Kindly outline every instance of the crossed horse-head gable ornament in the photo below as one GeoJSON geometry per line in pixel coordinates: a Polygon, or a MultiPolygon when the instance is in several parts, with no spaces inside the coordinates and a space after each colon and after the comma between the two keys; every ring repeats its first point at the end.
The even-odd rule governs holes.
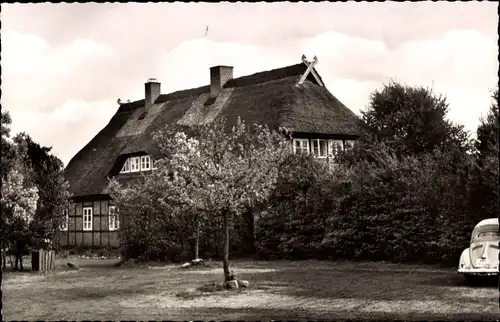
{"type": "Polygon", "coordinates": [[[312,62],[308,61],[305,55],[302,55],[302,61],[307,67],[306,71],[304,73],[297,83],[296,86],[303,84],[303,83],[309,74],[310,73],[312,74],[319,85],[320,86],[324,86],[324,85],[318,75],[314,69],[314,66],[318,63],[318,59],[315,55],[312,62]]]}

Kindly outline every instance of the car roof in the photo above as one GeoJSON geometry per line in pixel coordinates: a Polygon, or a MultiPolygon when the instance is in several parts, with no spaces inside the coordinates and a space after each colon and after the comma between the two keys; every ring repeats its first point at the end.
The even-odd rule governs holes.
{"type": "Polygon", "coordinates": [[[483,226],[490,225],[499,225],[499,221],[498,218],[488,218],[490,219],[485,219],[479,222],[475,227],[476,228],[483,226]]]}

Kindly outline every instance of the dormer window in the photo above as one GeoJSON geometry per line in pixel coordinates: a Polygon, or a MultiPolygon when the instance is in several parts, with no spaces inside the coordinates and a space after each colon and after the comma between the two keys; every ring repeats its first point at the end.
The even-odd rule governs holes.
{"type": "Polygon", "coordinates": [[[295,138],[293,141],[293,151],[295,154],[300,153],[311,153],[314,157],[319,158],[335,157],[339,153],[343,151],[348,151],[353,149],[355,142],[354,140],[346,140],[318,139],[316,138],[312,139],[295,138]]]}
{"type": "Polygon", "coordinates": [[[130,162],[130,172],[136,172],[140,171],[140,157],[131,157],[133,158],[129,158],[130,162]]]}
{"type": "Polygon", "coordinates": [[[293,149],[294,153],[309,153],[309,140],[307,139],[293,139],[293,149]]]}
{"type": "Polygon", "coordinates": [[[321,139],[313,139],[312,142],[312,151],[315,157],[322,158],[326,158],[327,156],[327,140],[321,139]]]}
{"type": "Polygon", "coordinates": [[[120,172],[121,173],[126,173],[130,172],[130,164],[129,159],[127,159],[124,164],[120,172]]]}
{"type": "Polygon", "coordinates": [[[126,160],[120,172],[121,173],[127,173],[145,171],[151,170],[151,157],[148,155],[143,156],[131,157],[126,160]]]}
{"type": "Polygon", "coordinates": [[[142,156],[141,159],[141,170],[150,170],[151,168],[150,156],[142,156]]]}
{"type": "Polygon", "coordinates": [[[343,151],[344,147],[343,141],[341,140],[329,140],[329,150],[328,155],[330,156],[334,156],[340,152],[343,151]]]}
{"type": "Polygon", "coordinates": [[[354,140],[347,140],[345,141],[344,142],[344,150],[347,151],[352,150],[354,147],[354,140]]]}

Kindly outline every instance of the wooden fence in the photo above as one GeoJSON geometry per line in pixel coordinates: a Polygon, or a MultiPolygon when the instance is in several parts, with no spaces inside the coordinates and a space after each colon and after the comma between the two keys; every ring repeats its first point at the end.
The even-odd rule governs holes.
{"type": "Polygon", "coordinates": [[[55,259],[55,251],[51,250],[40,250],[38,251],[34,251],[33,250],[31,259],[32,263],[32,271],[49,271],[54,269],[55,259]]]}

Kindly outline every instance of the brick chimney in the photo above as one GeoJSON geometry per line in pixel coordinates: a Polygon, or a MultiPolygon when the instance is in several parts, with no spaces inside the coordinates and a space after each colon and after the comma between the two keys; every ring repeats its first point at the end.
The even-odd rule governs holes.
{"type": "Polygon", "coordinates": [[[161,84],[154,78],[149,78],[145,84],[145,104],[143,113],[141,113],[145,115],[148,112],[155,101],[160,95],[161,93],[161,84]]]}
{"type": "Polygon", "coordinates": [[[225,83],[233,78],[233,66],[215,66],[210,68],[210,91],[211,97],[216,97],[220,94],[225,83]]]}

